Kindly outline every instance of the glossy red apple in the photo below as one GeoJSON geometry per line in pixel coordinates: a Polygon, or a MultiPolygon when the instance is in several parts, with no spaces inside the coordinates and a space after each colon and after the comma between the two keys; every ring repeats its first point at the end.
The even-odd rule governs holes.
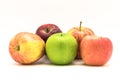
{"type": "Polygon", "coordinates": [[[93,65],[100,66],[106,64],[111,57],[112,55],[113,46],[111,40],[109,38],[105,37],[91,36],[87,36],[83,38],[80,45],[81,54],[82,58],[85,63],[85,64],[89,65],[93,65]]]}
{"type": "Polygon", "coordinates": [[[39,26],[37,30],[36,29],[36,34],[39,35],[46,43],[46,41],[50,35],[51,36],[53,34],[57,33],[61,33],[62,31],[61,30],[57,25],[53,24],[45,24],[40,26],[39,26]]]}
{"type": "MultiPolygon", "coordinates": [[[[93,30],[87,27],[81,26],[82,22],[81,20],[80,22],[80,26],[78,27],[74,27],[69,30],[68,33],[74,36],[76,39],[78,43],[78,45],[80,45],[81,41],[85,36],[90,35],[95,35],[93,31],[91,31],[93,30]]],[[[76,58],[77,59],[81,59],[80,48],[79,49],[80,46],[78,46],[78,52],[76,58]]]]}

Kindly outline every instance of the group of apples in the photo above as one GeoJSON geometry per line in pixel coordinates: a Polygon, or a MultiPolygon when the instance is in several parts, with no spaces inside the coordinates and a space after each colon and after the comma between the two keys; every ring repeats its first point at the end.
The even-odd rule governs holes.
{"type": "Polygon", "coordinates": [[[113,49],[112,41],[109,38],[95,35],[95,34],[90,28],[81,26],[82,22],[80,20],[80,26],[71,28],[67,33],[63,33],[59,27],[57,25],[53,24],[44,24],[38,27],[36,31],[36,33],[25,32],[21,32],[17,34],[10,40],[9,47],[9,51],[12,58],[17,62],[21,64],[25,64],[25,65],[29,64],[33,64],[45,55],[49,59],[52,64],[60,65],[64,65],[72,63],[72,61],[76,60],[83,60],[86,65],[99,66],[101,66],[107,63],[110,58],[111,58],[113,49]]]}

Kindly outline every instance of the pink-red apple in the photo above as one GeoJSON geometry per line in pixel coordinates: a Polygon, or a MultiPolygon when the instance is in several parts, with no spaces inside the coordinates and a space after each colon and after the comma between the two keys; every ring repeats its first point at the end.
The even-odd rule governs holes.
{"type": "Polygon", "coordinates": [[[85,64],[89,65],[93,65],[100,66],[106,64],[111,57],[112,55],[113,46],[111,40],[110,39],[106,37],[94,36],[87,36],[83,38],[81,42],[80,47],[82,59],[85,63],[85,64]]]}
{"type": "Polygon", "coordinates": [[[46,43],[46,41],[50,35],[51,36],[53,34],[57,33],[61,33],[62,31],[61,30],[57,25],[53,24],[44,24],[40,26],[39,26],[37,30],[36,29],[36,34],[39,35],[46,43]]]}
{"type": "Polygon", "coordinates": [[[12,58],[17,62],[21,64],[31,64],[35,62],[39,59],[44,55],[45,44],[44,40],[37,35],[32,33],[26,32],[21,32],[17,34],[10,40],[9,47],[9,51],[12,58]]]}
{"type": "MultiPolygon", "coordinates": [[[[74,36],[76,39],[78,43],[78,44],[79,46],[80,45],[82,39],[86,36],[89,35],[95,35],[93,31],[89,28],[84,26],[81,26],[82,22],[80,20],[80,26],[78,27],[74,27],[69,30],[68,33],[74,36]]],[[[80,48],[80,46],[79,47],[78,45],[78,51],[76,58],[77,59],[81,59],[80,48]]]]}

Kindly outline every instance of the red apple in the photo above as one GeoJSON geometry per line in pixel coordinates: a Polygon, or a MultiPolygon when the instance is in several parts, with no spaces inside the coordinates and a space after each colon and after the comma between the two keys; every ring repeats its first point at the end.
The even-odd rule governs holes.
{"type": "Polygon", "coordinates": [[[81,55],[84,62],[88,65],[98,65],[98,66],[106,64],[111,57],[112,55],[113,46],[111,40],[110,39],[106,37],[94,36],[87,36],[83,38],[80,45],[81,55]]]}
{"type": "MultiPolygon", "coordinates": [[[[78,43],[78,45],[80,45],[81,41],[85,36],[90,35],[95,35],[93,31],[89,28],[87,27],[81,26],[82,22],[80,20],[80,26],[78,27],[74,27],[69,30],[68,33],[74,36],[76,39],[78,43]]],[[[80,46],[78,46],[78,52],[76,58],[77,59],[81,59],[80,48],[79,49],[80,46]]]]}
{"type": "Polygon", "coordinates": [[[35,62],[39,59],[44,55],[45,42],[37,35],[32,33],[26,32],[21,32],[17,34],[10,40],[9,47],[9,51],[12,58],[17,62],[21,64],[31,64],[35,62]]]}
{"type": "Polygon", "coordinates": [[[51,36],[53,34],[62,32],[58,26],[54,24],[44,24],[40,26],[39,26],[37,30],[36,31],[37,36],[38,34],[46,43],[46,41],[50,35],[51,36]]]}

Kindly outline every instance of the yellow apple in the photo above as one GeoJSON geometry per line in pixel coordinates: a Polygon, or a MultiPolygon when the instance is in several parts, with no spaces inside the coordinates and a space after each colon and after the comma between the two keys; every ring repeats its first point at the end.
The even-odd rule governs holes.
{"type": "Polygon", "coordinates": [[[32,33],[26,32],[21,32],[17,34],[10,40],[9,47],[9,51],[12,58],[17,62],[21,64],[31,64],[35,62],[39,59],[44,55],[45,43],[38,35],[32,33]]]}
{"type": "MultiPolygon", "coordinates": [[[[80,20],[80,26],[78,27],[74,27],[69,30],[68,33],[74,36],[78,43],[78,44],[79,46],[80,45],[82,39],[86,36],[89,35],[95,35],[93,31],[91,31],[93,30],[89,28],[84,26],[81,26],[82,22],[80,20]]],[[[76,58],[77,59],[81,59],[80,48],[80,46],[79,47],[78,45],[78,51],[76,58]]]]}

